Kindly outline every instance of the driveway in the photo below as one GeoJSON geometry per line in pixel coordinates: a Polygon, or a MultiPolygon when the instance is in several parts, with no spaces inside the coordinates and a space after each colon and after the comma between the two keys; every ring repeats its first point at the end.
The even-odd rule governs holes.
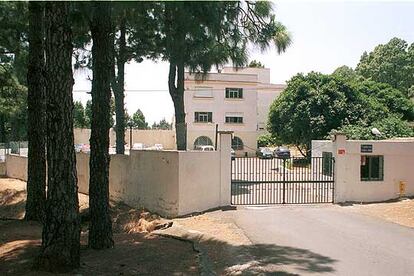
{"type": "Polygon", "coordinates": [[[292,274],[309,275],[414,275],[414,229],[357,213],[350,212],[341,207],[333,205],[301,205],[288,206],[256,207],[239,207],[235,210],[221,213],[238,225],[255,245],[250,251],[265,272],[274,275],[288,275],[292,274]]]}

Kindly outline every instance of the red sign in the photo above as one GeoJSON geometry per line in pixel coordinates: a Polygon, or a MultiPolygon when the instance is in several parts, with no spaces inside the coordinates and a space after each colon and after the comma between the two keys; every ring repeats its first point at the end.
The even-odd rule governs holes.
{"type": "Polygon", "coordinates": [[[337,153],[339,154],[337,155],[345,155],[346,151],[345,149],[338,149],[337,153]]]}

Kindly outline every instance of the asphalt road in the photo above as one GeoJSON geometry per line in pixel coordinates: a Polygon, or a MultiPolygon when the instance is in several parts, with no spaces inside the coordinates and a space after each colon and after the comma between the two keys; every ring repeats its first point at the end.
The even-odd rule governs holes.
{"type": "Polygon", "coordinates": [[[330,205],[298,205],[294,206],[248,207],[238,207],[238,210],[223,212],[242,229],[255,245],[250,251],[266,272],[273,275],[289,275],[293,274],[310,275],[414,275],[414,229],[402,226],[379,219],[351,212],[338,206],[330,205]]]}

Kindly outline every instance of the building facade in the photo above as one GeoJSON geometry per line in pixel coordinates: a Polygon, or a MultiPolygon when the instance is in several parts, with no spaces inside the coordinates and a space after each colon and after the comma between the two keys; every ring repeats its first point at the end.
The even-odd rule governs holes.
{"type": "Polygon", "coordinates": [[[258,136],[266,132],[266,126],[269,108],[274,99],[283,91],[286,85],[270,84],[270,70],[266,68],[251,68],[235,69],[230,67],[224,69],[219,73],[208,73],[202,76],[186,73],[185,76],[185,102],[187,130],[187,149],[194,149],[201,145],[214,145],[215,141],[216,124],[219,130],[234,131],[232,146],[237,155],[253,155],[257,147],[257,140],[258,136]]]}

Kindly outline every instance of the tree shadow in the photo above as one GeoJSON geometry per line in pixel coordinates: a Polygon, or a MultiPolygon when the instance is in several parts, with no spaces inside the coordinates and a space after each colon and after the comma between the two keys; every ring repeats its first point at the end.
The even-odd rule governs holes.
{"type": "MultiPolygon", "coordinates": [[[[336,260],[311,251],[306,249],[271,244],[237,245],[211,238],[197,240],[201,251],[190,243],[180,240],[139,233],[131,234],[122,233],[114,234],[115,248],[106,250],[94,250],[87,248],[87,233],[82,233],[81,267],[73,272],[73,274],[92,275],[111,275],[115,274],[132,275],[199,275],[200,271],[207,266],[207,275],[213,274],[218,275],[299,275],[304,273],[318,275],[335,272],[334,267],[336,260]],[[198,252],[206,252],[204,257],[198,252]]],[[[3,236],[7,233],[15,232],[0,243],[0,275],[18,274],[23,275],[39,275],[39,273],[32,270],[32,265],[40,249],[41,227],[39,223],[15,220],[16,221],[0,221],[0,235],[3,236]]],[[[183,238],[194,239],[184,235],[183,238]]],[[[40,275],[51,275],[42,272],[40,275]]]]}
{"type": "MultiPolygon", "coordinates": [[[[304,273],[309,274],[321,275],[325,273],[331,273],[335,272],[334,265],[338,260],[301,248],[284,246],[273,244],[236,245],[213,238],[199,240],[200,246],[204,248],[208,253],[208,260],[212,265],[211,270],[220,275],[300,275],[304,273]]],[[[186,238],[191,239],[188,235],[186,238]]]]}
{"type": "MultiPolygon", "coordinates": [[[[87,247],[87,233],[83,232],[81,236],[81,262],[79,268],[65,275],[199,275],[197,260],[197,254],[190,243],[155,235],[140,233],[129,234],[125,233],[114,233],[115,248],[103,250],[94,250],[87,247]]],[[[33,271],[33,265],[40,252],[41,242],[41,224],[33,222],[18,220],[0,221],[0,236],[5,238],[0,241],[0,275],[57,275],[41,271],[33,271]]]]}
{"type": "Polygon", "coordinates": [[[257,258],[258,263],[257,268],[263,269],[270,268],[274,266],[279,267],[291,266],[293,269],[305,272],[310,272],[320,274],[334,271],[333,264],[337,261],[332,258],[315,253],[309,250],[299,248],[284,246],[280,246],[272,244],[255,244],[257,245],[250,246],[248,250],[257,258]]]}
{"type": "Polygon", "coordinates": [[[22,190],[18,191],[13,189],[8,189],[0,191],[0,210],[1,218],[16,219],[20,219],[24,217],[26,201],[26,191],[22,190]]]}

